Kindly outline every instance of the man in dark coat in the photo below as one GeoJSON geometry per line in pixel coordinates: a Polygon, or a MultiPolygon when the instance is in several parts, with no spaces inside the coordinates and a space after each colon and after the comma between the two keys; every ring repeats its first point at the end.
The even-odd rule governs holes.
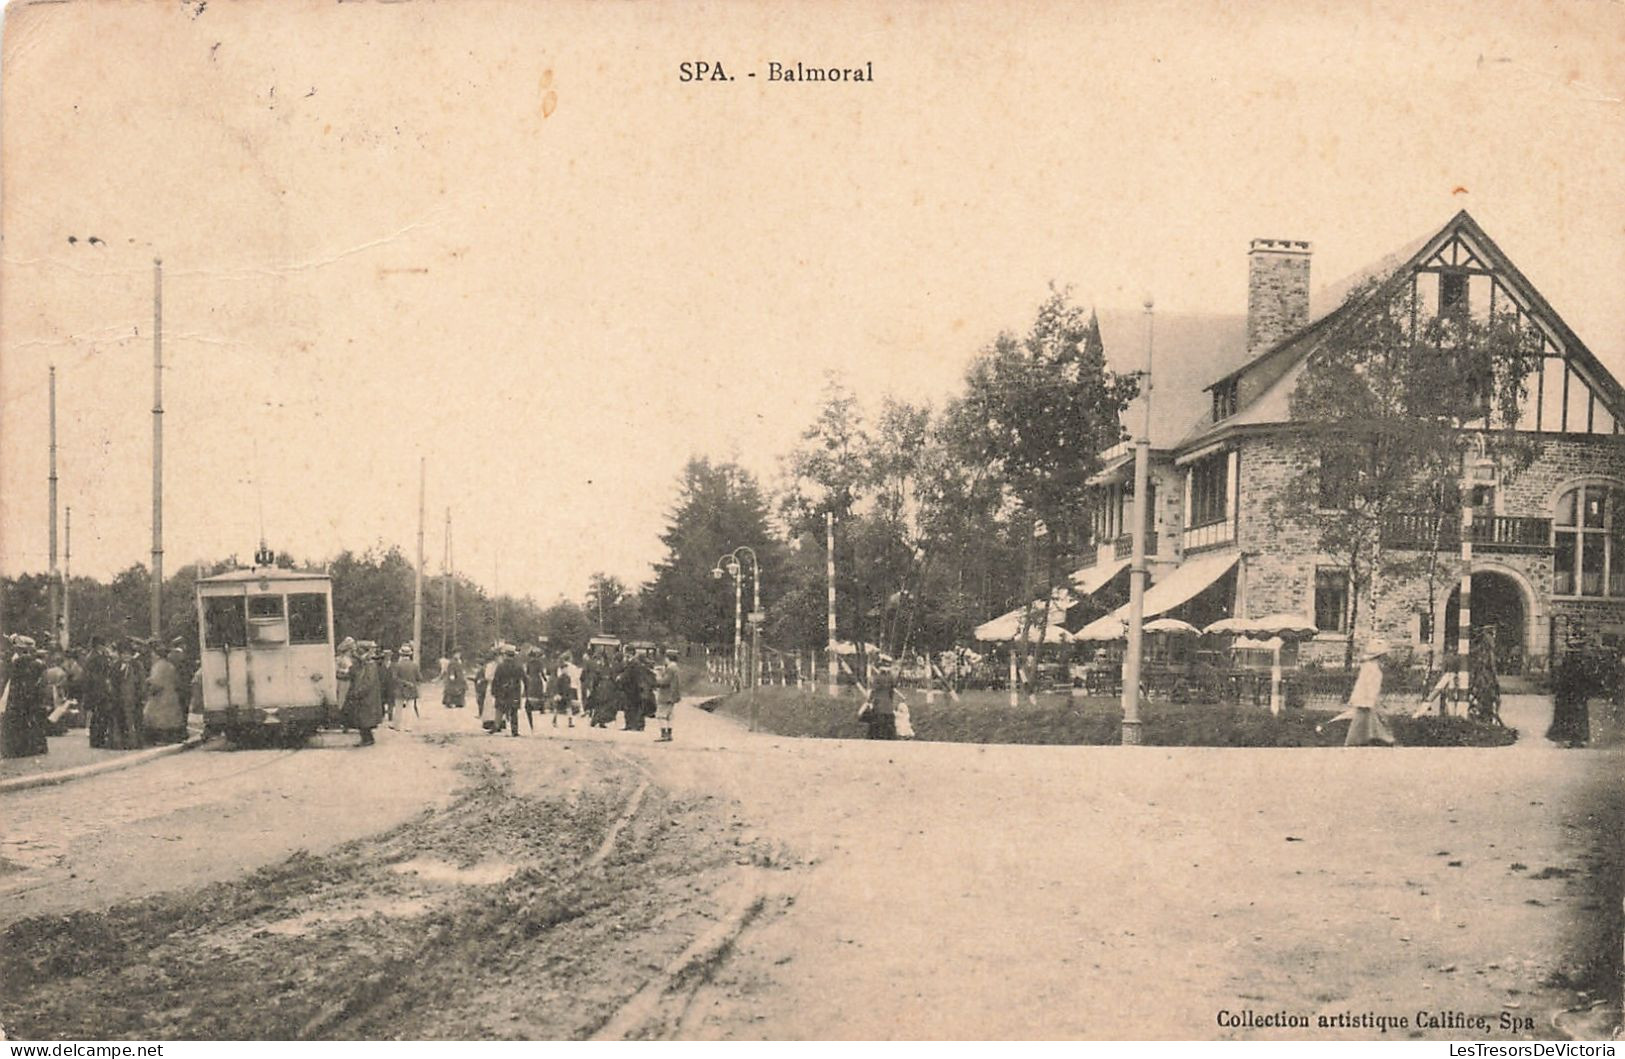
{"type": "Polygon", "coordinates": [[[628,700],[625,713],[627,730],[641,731],[645,729],[647,718],[655,713],[656,677],[647,659],[641,655],[636,655],[627,662],[627,674],[628,700]]]}
{"type": "Polygon", "coordinates": [[[376,652],[381,700],[385,718],[392,729],[397,728],[395,713],[397,692],[394,671],[394,661],[391,651],[381,648],[376,652]]]}
{"type": "Polygon", "coordinates": [[[534,731],[534,713],[540,711],[545,713],[548,705],[547,698],[550,673],[545,656],[540,648],[532,646],[527,649],[527,657],[525,665],[525,708],[527,720],[531,730],[534,731]]]}
{"type": "Polygon", "coordinates": [[[360,732],[359,746],[374,746],[373,730],[383,719],[381,691],[378,668],[370,642],[357,645],[356,660],[352,670],[346,706],[349,720],[360,732]]]}
{"type": "Polygon", "coordinates": [[[121,749],[122,714],[119,708],[117,689],[116,660],[98,636],[92,639],[90,654],[85,663],[81,691],[82,701],[89,715],[88,727],[89,745],[94,748],[121,749]]]}
{"type": "Polygon", "coordinates": [[[118,684],[117,690],[119,708],[123,715],[124,749],[138,749],[145,745],[142,714],[145,697],[146,666],[138,646],[133,640],[127,638],[121,646],[119,665],[117,674],[118,684]]]}
{"type": "Polygon", "coordinates": [[[517,648],[511,644],[505,644],[491,679],[490,692],[498,719],[497,733],[506,725],[512,738],[519,736],[517,720],[520,703],[525,694],[526,684],[525,668],[517,659],[517,648]]]}

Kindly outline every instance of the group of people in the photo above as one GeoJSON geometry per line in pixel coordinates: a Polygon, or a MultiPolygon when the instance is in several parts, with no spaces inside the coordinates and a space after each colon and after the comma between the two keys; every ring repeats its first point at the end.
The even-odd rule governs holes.
{"type": "Polygon", "coordinates": [[[673,708],[681,697],[681,679],[675,650],[666,650],[663,663],[640,651],[613,652],[603,646],[590,652],[578,664],[568,651],[551,657],[540,645],[525,648],[523,662],[516,644],[500,644],[470,667],[456,650],[444,666],[443,705],[447,709],[464,708],[472,682],[481,722],[487,733],[519,736],[518,714],[522,705],[530,728],[534,732],[536,713],[550,714],[552,726],[557,727],[562,716],[574,728],[576,715],[584,713],[591,727],[609,728],[620,715],[625,731],[644,731],[649,718],[657,722],[660,743],[673,741],[673,708]]]}
{"type": "Polygon", "coordinates": [[[375,745],[374,729],[384,722],[397,731],[406,718],[406,711],[409,706],[414,718],[420,718],[418,702],[421,674],[411,643],[402,644],[398,651],[382,648],[374,641],[346,637],[337,645],[335,671],[343,729],[355,728],[359,733],[359,746],[375,745]]]}
{"type": "Polygon", "coordinates": [[[126,638],[113,642],[94,636],[86,647],[67,650],[44,648],[31,636],[13,634],[5,641],[4,712],[0,719],[0,757],[12,758],[48,754],[48,738],[75,704],[84,714],[91,748],[120,750],[185,741],[188,704],[201,711],[199,679],[179,640],[165,648],[160,642],[126,638]]]}

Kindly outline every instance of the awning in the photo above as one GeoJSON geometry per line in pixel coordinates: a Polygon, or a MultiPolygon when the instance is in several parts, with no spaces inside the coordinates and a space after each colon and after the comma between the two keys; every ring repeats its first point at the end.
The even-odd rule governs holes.
{"type": "Polygon", "coordinates": [[[1072,585],[1081,596],[1093,595],[1131,564],[1131,558],[1123,558],[1111,562],[1077,570],[1071,576],[1072,585]]]}
{"type": "MultiPolygon", "coordinates": [[[[985,642],[1012,642],[1020,639],[1025,607],[1018,607],[977,627],[973,634],[977,640],[985,642]]],[[[1060,643],[1070,642],[1071,636],[1060,623],[1065,611],[1058,607],[1050,607],[1050,623],[1046,629],[1043,624],[1042,604],[1033,604],[1034,616],[1028,629],[1028,638],[1031,642],[1060,643]]]]}
{"type": "MultiPolygon", "coordinates": [[[[1151,618],[1173,609],[1188,601],[1210,586],[1232,569],[1239,560],[1239,554],[1232,552],[1199,557],[1177,566],[1146,591],[1143,602],[1143,618],[1151,618]]],[[[1105,634],[1116,624],[1128,621],[1130,606],[1125,604],[1116,610],[1079,630],[1075,637],[1080,640],[1113,638],[1105,634]]]]}
{"type": "MultiPolygon", "coordinates": [[[[1239,554],[1233,552],[1199,557],[1180,565],[1147,590],[1144,599],[1144,617],[1149,618],[1162,614],[1177,607],[1193,598],[1231,570],[1239,560],[1239,554]]],[[[1127,604],[1116,613],[1127,620],[1127,604]]]]}

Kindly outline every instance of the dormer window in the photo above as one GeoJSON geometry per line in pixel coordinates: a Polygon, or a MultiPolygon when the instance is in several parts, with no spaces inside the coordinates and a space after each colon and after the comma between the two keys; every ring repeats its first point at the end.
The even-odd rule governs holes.
{"type": "Polygon", "coordinates": [[[1238,409],[1238,380],[1233,378],[1220,383],[1213,387],[1213,422],[1219,422],[1237,413],[1238,409]]]}

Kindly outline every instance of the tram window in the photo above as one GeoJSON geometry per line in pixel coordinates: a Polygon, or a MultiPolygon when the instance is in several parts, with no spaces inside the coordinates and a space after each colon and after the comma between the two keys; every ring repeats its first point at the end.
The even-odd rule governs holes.
{"type": "Polygon", "coordinates": [[[328,639],[327,614],[327,597],[320,593],[301,593],[288,596],[289,626],[289,641],[293,644],[325,644],[328,639]]]}
{"type": "Polygon", "coordinates": [[[275,619],[283,617],[282,603],[283,597],[279,595],[263,595],[248,597],[248,614],[251,619],[275,619]]]}
{"type": "Polygon", "coordinates": [[[243,598],[239,596],[217,596],[205,598],[205,646],[211,648],[244,647],[248,641],[243,598]]]}

